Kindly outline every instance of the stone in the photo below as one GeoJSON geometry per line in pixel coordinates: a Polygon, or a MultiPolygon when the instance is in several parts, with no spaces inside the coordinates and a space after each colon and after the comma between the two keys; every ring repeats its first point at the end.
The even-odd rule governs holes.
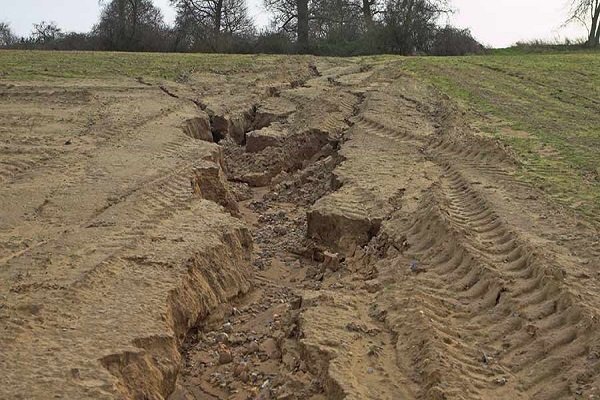
{"type": "Polygon", "coordinates": [[[237,377],[242,375],[245,372],[247,376],[248,370],[249,368],[247,363],[245,362],[241,362],[243,363],[238,364],[234,367],[233,374],[233,375],[237,377]]]}
{"type": "Polygon", "coordinates": [[[229,335],[226,333],[222,332],[218,334],[217,333],[216,340],[219,343],[228,344],[229,342],[229,335]]]}
{"type": "Polygon", "coordinates": [[[264,172],[250,172],[243,175],[240,178],[241,181],[246,183],[252,187],[264,187],[269,185],[271,181],[273,176],[269,170],[264,172]]]}
{"type": "Polygon", "coordinates": [[[268,147],[275,147],[281,145],[287,135],[287,131],[282,128],[273,126],[269,126],[261,129],[249,132],[246,136],[246,151],[252,153],[260,152],[268,147]]]}
{"type": "Polygon", "coordinates": [[[281,353],[278,346],[276,341],[272,338],[269,338],[262,343],[259,349],[267,355],[269,359],[276,360],[281,358],[281,353]]]}
{"type": "Polygon", "coordinates": [[[294,103],[284,98],[274,97],[276,98],[268,98],[262,101],[256,110],[254,118],[254,125],[255,129],[260,129],[271,125],[278,121],[284,121],[297,109],[294,103]]]}
{"type": "Polygon", "coordinates": [[[371,293],[375,293],[381,290],[382,287],[380,281],[376,279],[371,279],[373,280],[368,280],[364,282],[363,288],[368,292],[371,293]]]}
{"type": "Polygon", "coordinates": [[[225,345],[221,344],[220,344],[218,349],[217,351],[219,358],[219,364],[224,364],[231,363],[233,360],[233,356],[231,352],[225,345]]]}
{"type": "Polygon", "coordinates": [[[324,261],[323,262],[324,266],[328,269],[334,272],[338,271],[340,268],[340,257],[338,253],[332,253],[328,251],[324,251],[323,254],[324,261]]]}
{"type": "Polygon", "coordinates": [[[249,343],[245,350],[246,354],[253,354],[259,351],[259,346],[257,342],[255,341],[251,341],[253,342],[249,343]]]}
{"type": "Polygon", "coordinates": [[[223,331],[226,333],[232,333],[233,329],[233,327],[231,323],[230,322],[223,324],[223,331]]]}

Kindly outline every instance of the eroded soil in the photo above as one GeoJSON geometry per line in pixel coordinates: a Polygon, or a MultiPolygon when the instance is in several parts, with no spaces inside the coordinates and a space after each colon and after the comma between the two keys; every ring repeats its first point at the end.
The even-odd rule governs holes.
{"type": "Polygon", "coordinates": [[[256,75],[224,76],[198,73],[185,82],[127,81],[2,85],[2,164],[0,255],[1,398],[270,399],[525,399],[598,398],[600,358],[598,319],[599,236],[596,225],[553,204],[541,191],[515,179],[517,164],[509,149],[481,135],[461,118],[462,110],[448,98],[407,76],[400,63],[373,64],[315,59],[256,75]]]}

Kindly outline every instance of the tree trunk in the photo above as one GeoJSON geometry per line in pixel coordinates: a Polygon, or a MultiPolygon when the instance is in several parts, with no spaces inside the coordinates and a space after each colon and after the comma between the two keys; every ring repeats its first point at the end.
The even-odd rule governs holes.
{"type": "Polygon", "coordinates": [[[118,30],[117,28],[118,33],[115,41],[114,46],[116,50],[124,50],[125,41],[126,33],[126,0],[118,0],[118,30]]]}
{"type": "Polygon", "coordinates": [[[600,27],[599,23],[600,15],[600,5],[598,5],[594,11],[593,9],[592,21],[587,46],[592,47],[599,45],[600,33],[600,27]]]}
{"type": "Polygon", "coordinates": [[[308,0],[297,0],[297,44],[299,53],[304,54],[308,52],[309,48],[309,32],[308,9],[308,0]]]}
{"type": "Polygon", "coordinates": [[[222,20],[223,4],[223,0],[217,0],[216,8],[215,13],[215,24],[214,29],[215,37],[216,37],[220,34],[221,30],[222,20]]]}
{"type": "Polygon", "coordinates": [[[373,25],[373,19],[372,10],[371,8],[372,4],[371,0],[362,0],[362,10],[364,22],[366,27],[367,31],[370,31],[373,25]]]}
{"type": "Polygon", "coordinates": [[[137,36],[137,32],[139,21],[139,0],[132,0],[131,3],[132,8],[131,25],[131,33],[128,42],[128,50],[133,51],[138,49],[133,48],[139,45],[137,36]]]}

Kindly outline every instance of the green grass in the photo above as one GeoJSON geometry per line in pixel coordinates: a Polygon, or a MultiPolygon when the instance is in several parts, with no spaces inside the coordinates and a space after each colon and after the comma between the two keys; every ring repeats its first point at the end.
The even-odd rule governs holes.
{"type": "Polygon", "coordinates": [[[600,216],[600,52],[583,51],[563,54],[519,54],[503,53],[498,55],[440,58],[435,57],[403,59],[401,67],[411,72],[419,79],[425,80],[469,109],[471,117],[481,129],[511,145],[522,161],[521,178],[541,187],[560,202],[597,220],[600,216]]]}
{"type": "Polygon", "coordinates": [[[258,71],[270,66],[275,66],[284,56],[244,55],[194,54],[136,53],[96,52],[61,52],[0,50],[0,79],[15,80],[36,80],[52,78],[102,78],[123,76],[128,77],[148,77],[172,80],[194,71],[211,72],[222,74],[227,74],[258,71]]]}

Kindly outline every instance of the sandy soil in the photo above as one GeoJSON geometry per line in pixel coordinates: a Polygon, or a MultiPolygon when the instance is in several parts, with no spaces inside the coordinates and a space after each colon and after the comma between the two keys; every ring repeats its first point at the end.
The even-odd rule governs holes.
{"type": "Polygon", "coordinates": [[[1,180],[0,263],[0,398],[131,399],[526,399],[599,398],[598,265],[600,254],[597,229],[588,221],[564,211],[538,190],[516,180],[516,163],[510,151],[464,123],[460,107],[402,72],[400,63],[370,65],[315,59],[313,64],[281,65],[281,70],[250,76],[196,74],[183,84],[139,80],[24,82],[0,86],[1,180]]]}

